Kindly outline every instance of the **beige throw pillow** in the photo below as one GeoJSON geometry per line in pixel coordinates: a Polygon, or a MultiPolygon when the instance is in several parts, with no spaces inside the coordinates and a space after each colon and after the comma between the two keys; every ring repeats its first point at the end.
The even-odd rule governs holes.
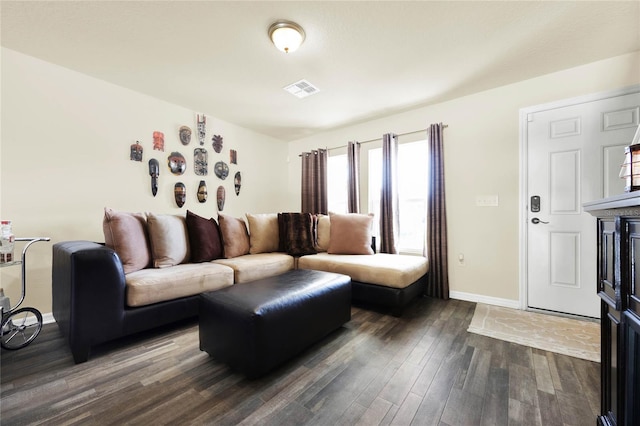
{"type": "Polygon", "coordinates": [[[316,248],[318,252],[325,252],[328,250],[330,242],[330,216],[326,215],[319,214],[317,217],[317,239],[316,248]]]}
{"type": "Polygon", "coordinates": [[[151,257],[147,232],[146,216],[142,213],[137,213],[119,212],[105,206],[104,212],[103,229],[105,240],[105,245],[115,251],[122,262],[123,268],[125,274],[143,269],[150,265],[151,257]]]}
{"type": "Polygon", "coordinates": [[[371,247],[372,233],[373,214],[357,214],[353,213],[347,214],[334,214],[330,213],[330,242],[327,250],[329,254],[355,254],[370,255],[374,254],[371,247]]]}
{"type": "Polygon", "coordinates": [[[277,252],[279,244],[279,230],[277,213],[269,214],[247,214],[246,215],[249,226],[250,254],[277,252]]]}
{"type": "Polygon", "coordinates": [[[224,257],[228,259],[247,254],[249,254],[250,246],[248,231],[244,220],[225,215],[218,213],[218,220],[222,237],[224,249],[224,257]]]}
{"type": "Polygon", "coordinates": [[[188,262],[189,260],[189,243],[188,234],[185,217],[175,215],[147,213],[147,218],[148,228],[154,267],[159,268],[168,267],[188,262]]]}

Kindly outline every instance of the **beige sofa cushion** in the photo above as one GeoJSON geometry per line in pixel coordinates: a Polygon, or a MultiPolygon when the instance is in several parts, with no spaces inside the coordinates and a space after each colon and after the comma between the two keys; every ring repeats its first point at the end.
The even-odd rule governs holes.
{"type": "Polygon", "coordinates": [[[373,214],[358,214],[354,213],[346,214],[338,214],[330,213],[330,240],[327,252],[333,254],[370,255],[374,254],[372,247],[371,249],[372,237],[372,232],[373,214]]]}
{"type": "Polygon", "coordinates": [[[104,211],[103,228],[106,246],[113,249],[118,255],[122,263],[125,274],[145,268],[150,265],[151,257],[147,232],[147,223],[146,216],[142,213],[135,213],[121,212],[105,207],[104,211]]]}
{"type": "Polygon", "coordinates": [[[316,248],[318,252],[325,252],[328,250],[330,241],[330,215],[317,214],[317,235],[316,248]]]}
{"type": "Polygon", "coordinates": [[[247,213],[246,215],[249,227],[250,254],[277,252],[279,244],[279,230],[277,213],[267,214],[251,214],[247,213]]]}
{"type": "Polygon", "coordinates": [[[428,262],[426,258],[421,256],[386,254],[380,253],[372,255],[340,255],[324,253],[319,254],[303,256],[298,261],[298,269],[310,269],[344,274],[350,276],[354,281],[396,288],[405,288],[416,281],[428,271],[428,262]]]}
{"type": "Polygon", "coordinates": [[[210,263],[183,264],[161,269],[143,269],[126,275],[126,297],[127,305],[131,307],[142,306],[183,297],[194,295],[207,291],[215,290],[233,285],[234,275],[234,270],[221,264],[210,263]]]}
{"type": "Polygon", "coordinates": [[[244,220],[230,216],[218,213],[218,220],[222,238],[224,250],[224,258],[230,259],[239,256],[248,254],[250,249],[250,242],[246,224],[244,220]]]}
{"type": "Polygon", "coordinates": [[[189,250],[188,234],[185,217],[176,215],[164,214],[156,214],[148,212],[147,217],[148,229],[151,246],[151,251],[153,259],[153,267],[160,268],[168,267],[188,262],[190,257],[189,250]]]}
{"type": "Polygon", "coordinates": [[[280,274],[290,270],[294,269],[294,257],[284,253],[277,252],[275,253],[267,253],[253,254],[241,256],[230,259],[218,259],[213,262],[230,267],[234,270],[235,276],[235,284],[243,283],[280,274]]]}

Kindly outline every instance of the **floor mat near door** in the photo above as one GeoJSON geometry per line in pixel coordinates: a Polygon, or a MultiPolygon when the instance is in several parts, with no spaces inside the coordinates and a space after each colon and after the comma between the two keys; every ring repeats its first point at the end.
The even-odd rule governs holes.
{"type": "Polygon", "coordinates": [[[549,315],[478,303],[468,331],[474,333],[531,347],[554,352],[592,361],[600,362],[600,324],[595,322],[549,315]]]}

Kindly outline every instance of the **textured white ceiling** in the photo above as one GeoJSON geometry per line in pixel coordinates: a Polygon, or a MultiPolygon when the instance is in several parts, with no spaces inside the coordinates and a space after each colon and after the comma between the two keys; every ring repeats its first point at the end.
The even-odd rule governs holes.
{"type": "Polygon", "coordinates": [[[0,5],[2,46],[204,113],[286,141],[293,140],[325,130],[480,91],[605,58],[640,50],[640,1],[559,2],[483,1],[341,1],[255,1],[2,1],[0,5]],[[299,50],[288,55],[272,46],[266,32],[270,24],[279,18],[298,22],[306,31],[306,40],[299,50]],[[284,91],[283,87],[305,78],[321,89],[318,94],[300,100],[284,91]]]}

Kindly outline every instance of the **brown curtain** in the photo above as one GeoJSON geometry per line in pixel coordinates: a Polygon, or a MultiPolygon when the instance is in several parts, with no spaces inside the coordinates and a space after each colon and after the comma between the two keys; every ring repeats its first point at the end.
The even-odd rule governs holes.
{"type": "Polygon", "coordinates": [[[301,191],[302,200],[301,212],[306,213],[319,214],[328,214],[327,185],[327,149],[319,149],[311,152],[305,152],[301,154],[302,162],[302,168],[301,191]]]}
{"type": "Polygon", "coordinates": [[[426,294],[430,296],[448,300],[449,296],[448,265],[447,248],[448,250],[445,193],[444,168],[443,132],[443,124],[431,124],[428,130],[429,174],[427,208],[427,235],[426,254],[429,261],[428,283],[426,294]]]}
{"type": "Polygon", "coordinates": [[[359,177],[360,155],[360,142],[348,142],[347,150],[348,172],[348,213],[359,213],[360,211],[359,177]]]}
{"type": "Polygon", "coordinates": [[[383,161],[382,170],[382,183],[380,213],[380,253],[386,253],[397,254],[398,218],[398,209],[397,172],[397,161],[398,143],[396,134],[383,134],[382,161],[383,161]]]}

